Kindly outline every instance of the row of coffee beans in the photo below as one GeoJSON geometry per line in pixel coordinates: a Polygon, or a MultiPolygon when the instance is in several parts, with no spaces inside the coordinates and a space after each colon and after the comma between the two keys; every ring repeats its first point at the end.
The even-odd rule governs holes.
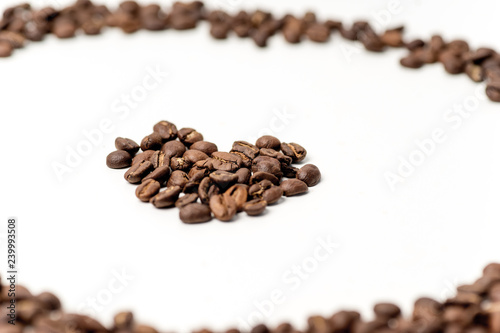
{"type": "MultiPolygon", "coordinates": [[[[379,303],[374,306],[374,320],[364,320],[358,311],[339,311],[330,317],[312,316],[308,318],[306,329],[300,330],[287,323],[272,327],[262,324],[256,326],[249,332],[242,332],[237,329],[229,329],[224,333],[500,333],[500,263],[494,263],[485,267],[482,277],[472,284],[458,286],[456,295],[442,302],[429,298],[420,298],[415,301],[411,316],[404,316],[397,305],[390,303],[379,303]]],[[[158,333],[153,327],[135,324],[132,312],[120,312],[114,318],[114,324],[108,329],[97,321],[87,316],[64,313],[57,297],[49,293],[43,293],[35,297],[25,288],[16,285],[16,326],[7,324],[10,300],[7,294],[9,287],[0,285],[1,292],[0,305],[2,315],[0,321],[0,333],[19,333],[23,332],[50,333],[158,333]]],[[[195,333],[214,333],[215,331],[204,329],[195,333]]]]}
{"type": "Polygon", "coordinates": [[[142,202],[149,202],[158,208],[178,207],[180,211],[180,219],[186,223],[198,223],[211,221],[212,216],[221,221],[231,221],[237,213],[243,211],[252,217],[262,214],[268,205],[276,204],[283,196],[294,196],[308,192],[308,188],[317,185],[322,177],[318,168],[310,163],[298,168],[292,165],[305,159],[307,152],[300,144],[282,142],[274,136],[264,136],[258,139],[255,144],[243,141],[235,141],[230,152],[220,152],[216,144],[204,140],[204,136],[193,128],[178,128],[169,121],[161,121],[153,126],[153,132],[142,139],[140,145],[130,139],[118,137],[115,141],[116,151],[109,154],[106,161],[108,167],[115,169],[128,168],[124,177],[130,184],[137,184],[136,195],[142,202]]]}
{"type": "Polygon", "coordinates": [[[212,11],[206,10],[202,2],[198,1],[187,3],[175,2],[169,11],[164,11],[158,4],[141,5],[134,1],[123,1],[114,12],[103,5],[95,5],[89,0],[77,0],[75,4],[59,10],[49,7],[40,10],[32,9],[28,3],[6,9],[0,22],[0,57],[9,57],[14,49],[23,47],[26,40],[41,41],[45,35],[50,33],[60,38],[74,37],[79,30],[88,35],[95,35],[100,33],[104,27],[118,27],[126,33],[132,33],[142,29],[156,31],[168,29],[183,30],[195,28],[200,21],[207,21],[210,26],[210,34],[216,39],[226,39],[231,33],[243,38],[251,38],[259,47],[265,47],[270,37],[280,32],[289,43],[298,43],[307,38],[314,42],[323,43],[329,41],[332,33],[336,31],[345,39],[361,42],[368,51],[381,52],[390,47],[405,47],[411,52],[401,60],[401,65],[408,68],[419,68],[426,64],[441,62],[448,73],[453,74],[465,73],[475,82],[487,81],[486,95],[493,101],[500,102],[500,55],[495,50],[488,48],[471,49],[466,41],[460,40],[445,42],[441,36],[434,36],[428,41],[421,40],[405,41],[403,37],[403,27],[388,30],[379,34],[365,21],[356,21],[349,27],[336,20],[319,21],[314,13],[308,12],[302,17],[287,15],[278,18],[267,12],[259,10],[252,12],[241,11],[234,15],[218,10],[212,11]]]}

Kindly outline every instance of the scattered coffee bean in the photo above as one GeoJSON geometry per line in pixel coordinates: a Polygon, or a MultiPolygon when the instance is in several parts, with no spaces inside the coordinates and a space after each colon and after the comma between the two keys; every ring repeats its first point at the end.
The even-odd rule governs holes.
{"type": "Polygon", "coordinates": [[[161,121],[154,125],[153,130],[154,132],[158,133],[163,141],[167,141],[174,140],[177,136],[178,133],[177,128],[174,124],[167,121],[161,121]]]}
{"type": "Polygon", "coordinates": [[[235,216],[237,212],[237,205],[235,199],[228,194],[220,194],[218,195],[213,195],[210,199],[209,203],[210,209],[214,215],[214,217],[221,221],[227,222],[231,220],[235,216]]]}
{"type": "Polygon", "coordinates": [[[261,199],[255,199],[245,203],[243,206],[243,210],[250,216],[257,216],[262,214],[265,210],[267,206],[267,202],[265,200],[261,199]]]}
{"type": "Polygon", "coordinates": [[[145,181],[144,181],[137,187],[136,191],[136,195],[141,201],[146,202],[147,202],[154,196],[159,192],[161,186],[159,182],[153,179],[149,179],[145,181]]]}
{"type": "Polygon", "coordinates": [[[198,223],[209,222],[212,218],[210,207],[206,205],[198,203],[192,203],[180,208],[179,216],[182,222],[189,224],[198,223]]]}
{"type": "Polygon", "coordinates": [[[116,169],[126,168],[132,165],[132,158],[131,156],[127,151],[123,150],[118,150],[109,154],[106,159],[106,163],[109,168],[116,169]]]}
{"type": "Polygon", "coordinates": [[[287,156],[291,157],[294,162],[299,162],[303,160],[306,156],[307,152],[303,147],[298,144],[294,143],[282,143],[281,145],[281,149],[283,153],[287,156]]]}
{"type": "Polygon", "coordinates": [[[171,163],[170,162],[168,158],[166,157],[164,152],[159,150],[157,150],[152,154],[150,160],[153,165],[153,166],[155,169],[160,167],[167,166],[171,163]]]}
{"type": "Polygon", "coordinates": [[[210,176],[209,176],[213,183],[220,187],[220,188],[224,190],[237,183],[238,177],[236,174],[224,171],[217,170],[210,174],[210,176]]]}
{"type": "Polygon", "coordinates": [[[261,137],[256,141],[256,146],[261,149],[261,148],[265,148],[272,149],[278,151],[281,149],[281,141],[275,137],[270,135],[266,135],[261,137]]]}
{"type": "Polygon", "coordinates": [[[147,136],[141,141],[141,145],[140,146],[143,151],[150,150],[157,150],[161,149],[162,145],[162,139],[161,137],[158,133],[154,132],[153,133],[147,136]]]}
{"type": "Polygon", "coordinates": [[[13,49],[12,45],[9,42],[5,41],[0,41],[0,58],[6,57],[10,57],[12,55],[13,49]]]}
{"type": "Polygon", "coordinates": [[[173,206],[177,200],[182,190],[183,189],[179,186],[170,186],[172,187],[167,187],[165,190],[160,192],[152,198],[151,198],[150,202],[157,208],[165,208],[173,206]]]}
{"type": "Polygon", "coordinates": [[[188,193],[190,194],[186,194],[178,199],[175,203],[175,205],[177,208],[181,208],[187,205],[194,203],[198,200],[198,194],[196,193],[188,193]]]}
{"type": "Polygon", "coordinates": [[[143,182],[150,179],[154,179],[160,183],[160,185],[164,185],[166,181],[167,181],[171,173],[169,165],[165,165],[157,168],[144,178],[142,181],[143,182]]]}
{"type": "Polygon", "coordinates": [[[266,201],[268,205],[271,205],[276,203],[280,200],[283,195],[283,189],[279,186],[272,186],[264,191],[261,195],[262,199],[266,201]]]}
{"type": "Polygon", "coordinates": [[[151,159],[151,158],[155,152],[154,150],[148,150],[136,155],[132,160],[132,165],[145,161],[150,161],[151,159]]]}
{"type": "Polygon", "coordinates": [[[251,176],[251,171],[247,168],[239,168],[235,173],[238,177],[237,183],[242,184],[248,184],[249,181],[251,176]]]}
{"type": "Polygon", "coordinates": [[[178,186],[182,188],[188,183],[189,179],[189,178],[186,172],[180,170],[177,170],[173,171],[167,183],[167,187],[176,186],[178,186]]]}
{"type": "Polygon", "coordinates": [[[115,146],[117,150],[123,150],[128,152],[129,154],[134,155],[138,152],[140,147],[139,146],[135,141],[131,140],[132,139],[118,137],[115,141],[115,146]]]}
{"type": "Polygon", "coordinates": [[[191,151],[192,150],[197,150],[202,152],[208,156],[212,156],[210,155],[218,150],[218,146],[213,143],[205,141],[198,141],[194,143],[190,146],[191,151]]]}
{"type": "Polygon", "coordinates": [[[235,200],[237,209],[238,212],[242,211],[244,205],[247,201],[248,195],[248,185],[238,184],[234,185],[228,189],[225,193],[226,194],[230,196],[235,200]]]}
{"type": "Polygon", "coordinates": [[[189,149],[191,150],[187,150],[182,156],[185,161],[191,164],[195,164],[196,162],[205,160],[209,158],[210,157],[206,154],[198,150],[189,149]]]}
{"type": "Polygon", "coordinates": [[[192,145],[194,143],[199,141],[203,141],[203,135],[195,130],[191,128],[183,128],[178,131],[178,136],[180,141],[188,147],[192,145]]]}
{"type": "Polygon", "coordinates": [[[311,164],[306,164],[297,172],[296,177],[298,179],[304,182],[310,187],[314,186],[318,184],[321,178],[321,173],[320,171],[315,165],[311,164]]]}
{"type": "Polygon", "coordinates": [[[282,189],[285,196],[292,196],[302,194],[308,192],[308,188],[307,184],[300,180],[296,179],[288,179],[279,184],[282,189]]]}
{"type": "Polygon", "coordinates": [[[170,159],[174,157],[182,157],[183,155],[186,151],[186,146],[182,143],[178,141],[169,141],[162,145],[161,151],[165,153],[166,158],[170,159]]]}
{"type": "Polygon", "coordinates": [[[126,172],[124,176],[127,181],[132,184],[136,184],[141,182],[143,178],[144,178],[154,169],[153,164],[149,161],[143,161],[132,165],[132,167],[126,172]]]}

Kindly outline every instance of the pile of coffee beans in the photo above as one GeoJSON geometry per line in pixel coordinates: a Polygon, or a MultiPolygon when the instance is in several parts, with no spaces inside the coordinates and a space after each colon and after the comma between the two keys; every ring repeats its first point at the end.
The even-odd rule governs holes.
{"type": "Polygon", "coordinates": [[[367,21],[357,21],[348,26],[337,20],[318,20],[314,13],[308,12],[301,17],[290,15],[276,17],[269,12],[258,10],[251,12],[241,11],[233,15],[220,10],[207,10],[202,2],[196,1],[187,3],[175,2],[169,10],[163,9],[157,4],[142,5],[134,1],[123,1],[116,10],[110,10],[107,6],[94,4],[89,0],[77,0],[75,4],[59,9],[48,7],[40,9],[34,9],[26,3],[6,9],[0,22],[0,57],[10,57],[14,49],[23,47],[27,41],[37,42],[43,40],[45,35],[52,34],[60,38],[72,38],[80,32],[87,35],[98,35],[105,27],[116,27],[129,34],[140,30],[159,31],[168,29],[183,30],[196,28],[199,22],[204,21],[208,22],[211,36],[219,40],[228,38],[232,34],[242,38],[250,38],[260,47],[265,47],[271,37],[281,33],[287,42],[295,44],[307,39],[313,42],[322,43],[328,42],[335,31],[344,39],[361,42],[367,51],[381,52],[389,48],[406,48],[411,52],[400,61],[401,65],[408,68],[421,68],[424,64],[441,63],[449,74],[466,73],[474,82],[487,82],[486,93],[490,100],[500,102],[500,54],[490,48],[471,49],[467,42],[463,40],[446,41],[439,35],[432,36],[428,41],[420,39],[405,41],[403,35],[404,27],[393,28],[378,34],[367,21]]]}
{"type": "Polygon", "coordinates": [[[106,161],[108,167],[115,169],[130,168],[124,173],[125,180],[132,184],[138,185],[135,192],[138,199],[144,202],[149,202],[157,208],[165,208],[176,207],[180,209],[180,219],[186,223],[198,223],[211,221],[212,216],[221,221],[231,221],[239,211],[252,216],[262,215],[268,205],[276,204],[284,196],[292,196],[308,193],[308,188],[318,184],[322,175],[314,164],[303,165],[300,169],[292,165],[306,159],[307,151],[300,144],[282,142],[274,136],[261,136],[254,144],[243,141],[235,141],[230,152],[220,152],[216,144],[206,141],[201,133],[192,128],[178,128],[172,122],[161,121],[153,126],[153,132],[142,139],[140,145],[131,139],[118,137],[115,141],[116,150],[108,155],[106,161]]]}
{"type": "MultiPolygon", "coordinates": [[[[482,277],[471,284],[458,286],[456,295],[443,301],[425,297],[417,299],[414,304],[413,311],[409,316],[405,316],[397,305],[390,303],[378,303],[373,307],[374,316],[373,320],[364,320],[359,312],[350,310],[339,311],[329,317],[319,316],[308,317],[306,328],[298,329],[287,323],[283,323],[272,328],[264,324],[257,325],[248,332],[243,332],[237,329],[227,329],[224,333],[500,333],[500,263],[492,263],[484,268],[482,277]]],[[[64,313],[57,297],[47,292],[34,296],[24,287],[16,285],[16,313],[17,317],[15,326],[8,324],[7,307],[10,303],[7,293],[9,287],[0,285],[0,311],[2,315],[0,321],[0,332],[5,333],[77,333],[159,333],[153,327],[136,324],[132,312],[122,312],[115,315],[112,327],[107,328],[94,319],[81,315],[64,313]]],[[[203,329],[192,333],[215,333],[218,331],[203,329]]]]}

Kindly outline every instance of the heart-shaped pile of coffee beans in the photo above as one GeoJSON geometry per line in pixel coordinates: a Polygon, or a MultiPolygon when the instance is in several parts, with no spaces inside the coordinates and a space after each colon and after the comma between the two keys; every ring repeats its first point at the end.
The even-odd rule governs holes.
{"type": "Polygon", "coordinates": [[[180,209],[180,219],[186,223],[198,223],[211,221],[212,216],[221,221],[231,221],[238,212],[244,211],[251,216],[261,215],[268,205],[276,204],[282,196],[292,196],[307,193],[309,188],[319,183],[322,174],[315,165],[307,164],[299,169],[292,164],[305,160],[307,150],[297,143],[286,143],[273,136],[262,136],[254,144],[244,141],[235,141],[230,152],[219,152],[216,144],[206,141],[201,133],[192,128],[177,129],[176,125],[167,121],[161,121],[154,125],[152,133],[143,138],[140,145],[131,139],[118,137],[115,141],[116,150],[108,155],[106,162],[108,167],[115,169],[129,168],[125,174],[125,180],[132,184],[137,184],[136,195],[142,202],[150,202],[157,208],[176,207],[180,209]]]}

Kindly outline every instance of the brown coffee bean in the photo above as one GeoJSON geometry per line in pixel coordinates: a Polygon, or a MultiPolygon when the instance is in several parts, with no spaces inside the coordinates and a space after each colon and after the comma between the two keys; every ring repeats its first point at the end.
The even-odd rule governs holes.
{"type": "Polygon", "coordinates": [[[58,18],[54,21],[52,30],[53,34],[62,39],[75,37],[76,27],[75,23],[70,19],[65,17],[61,17],[59,18],[58,18]]]}
{"type": "Polygon", "coordinates": [[[274,186],[273,183],[268,180],[264,180],[257,184],[251,185],[248,191],[249,195],[254,198],[258,198],[262,197],[263,193],[274,186]]]}
{"type": "Polygon", "coordinates": [[[180,141],[185,145],[189,147],[190,146],[194,143],[199,141],[203,141],[203,135],[195,130],[191,128],[183,128],[178,131],[178,136],[180,141]]]}
{"type": "Polygon", "coordinates": [[[209,156],[213,153],[217,151],[218,151],[218,146],[213,143],[205,141],[197,141],[190,146],[190,150],[197,150],[202,152],[209,156]]]}
{"type": "Polygon", "coordinates": [[[494,81],[496,82],[491,82],[487,85],[486,90],[486,94],[490,100],[497,102],[500,102],[500,81],[494,81]]]}
{"type": "Polygon", "coordinates": [[[223,171],[234,172],[240,168],[242,164],[242,158],[234,154],[223,152],[214,152],[211,157],[212,157],[211,165],[213,169],[223,171]]]}
{"type": "Polygon", "coordinates": [[[164,185],[165,183],[168,179],[170,175],[170,167],[167,165],[163,166],[161,166],[157,168],[148,175],[141,181],[144,182],[150,179],[156,180],[161,184],[159,185],[164,185]]]}
{"type": "Polygon", "coordinates": [[[271,157],[277,159],[280,163],[284,164],[283,163],[288,165],[292,163],[292,158],[288,156],[287,156],[280,152],[273,149],[266,148],[262,148],[261,150],[260,148],[260,156],[264,156],[271,157]]]}
{"type": "Polygon", "coordinates": [[[256,146],[259,148],[265,148],[272,149],[278,151],[281,149],[281,141],[275,137],[270,135],[266,135],[261,137],[256,141],[256,146]]]}
{"type": "Polygon", "coordinates": [[[281,170],[281,164],[277,159],[265,156],[260,156],[256,158],[255,158],[252,163],[252,172],[256,173],[259,172],[263,172],[272,174],[280,180],[283,175],[283,174],[281,170]]]}
{"type": "Polygon", "coordinates": [[[274,175],[270,173],[257,171],[251,177],[249,183],[251,184],[255,184],[259,183],[264,180],[265,180],[269,181],[275,185],[279,185],[279,179],[274,175]]]}
{"type": "Polygon", "coordinates": [[[136,184],[141,182],[143,178],[144,178],[154,169],[153,164],[149,161],[143,161],[132,165],[132,167],[126,172],[124,176],[125,178],[129,183],[136,184]]]}
{"type": "Polygon", "coordinates": [[[183,158],[177,157],[175,157],[170,160],[170,165],[171,169],[175,171],[176,170],[188,171],[191,167],[191,164],[183,158]]]}
{"type": "Polygon", "coordinates": [[[182,143],[179,141],[169,141],[164,144],[163,145],[161,149],[165,154],[166,157],[170,159],[170,158],[177,157],[182,157],[186,150],[186,146],[182,143]]]}
{"type": "Polygon", "coordinates": [[[283,190],[284,195],[288,197],[288,196],[292,196],[301,194],[306,193],[308,192],[308,188],[307,184],[300,180],[296,179],[287,179],[280,184],[280,186],[283,190]]]}
{"type": "Polygon", "coordinates": [[[279,186],[272,186],[264,191],[261,195],[262,199],[266,201],[268,205],[271,205],[278,202],[281,198],[283,195],[283,189],[279,186]]]}
{"type": "Polygon", "coordinates": [[[480,82],[484,80],[483,70],[481,66],[477,65],[472,62],[466,64],[465,68],[465,72],[469,78],[475,82],[480,82]]]}
{"type": "Polygon", "coordinates": [[[358,39],[364,46],[367,50],[374,52],[380,52],[384,51],[386,45],[383,43],[381,39],[371,27],[370,25],[366,24],[366,25],[363,29],[358,32],[358,39]]]}
{"type": "Polygon", "coordinates": [[[267,206],[267,202],[265,200],[261,199],[255,199],[245,203],[242,208],[249,216],[257,216],[262,214],[265,210],[267,206]]]}
{"type": "Polygon", "coordinates": [[[158,150],[162,148],[162,139],[161,137],[158,133],[154,132],[153,133],[147,136],[141,141],[141,145],[140,146],[143,151],[150,150],[158,150]]]}
{"type": "Polygon", "coordinates": [[[415,51],[416,50],[424,47],[425,46],[425,42],[424,41],[420,39],[417,39],[410,42],[406,43],[406,48],[411,51],[415,51]]]}
{"type": "Polygon", "coordinates": [[[153,165],[153,166],[155,169],[163,166],[167,166],[170,164],[170,160],[166,157],[164,152],[159,150],[156,151],[155,150],[150,159],[150,160],[153,165]]]}
{"type": "Polygon", "coordinates": [[[240,152],[234,151],[232,150],[230,153],[240,157],[241,159],[241,167],[247,168],[251,167],[252,163],[252,159],[251,159],[247,156],[244,154],[240,152]]]}
{"type": "Polygon", "coordinates": [[[326,24],[313,23],[307,27],[306,32],[305,30],[305,35],[312,41],[320,43],[324,43],[328,41],[330,37],[330,32],[331,32],[330,28],[325,25],[326,24]]]}
{"type": "Polygon", "coordinates": [[[486,276],[500,276],[500,263],[490,263],[492,264],[488,264],[483,270],[483,275],[486,276]]]}
{"type": "Polygon", "coordinates": [[[439,58],[440,62],[444,65],[445,70],[450,74],[459,74],[464,72],[465,67],[465,63],[461,57],[457,56],[451,52],[449,51],[445,51],[440,54],[439,58]]]}
{"type": "Polygon", "coordinates": [[[283,153],[287,156],[291,157],[294,162],[299,162],[303,160],[306,156],[307,152],[303,147],[298,144],[294,143],[282,143],[281,145],[281,149],[283,153]]]}
{"type": "Polygon", "coordinates": [[[189,204],[195,203],[198,199],[198,194],[196,193],[188,193],[181,197],[176,201],[175,205],[177,208],[181,208],[189,204]]]}
{"type": "Polygon", "coordinates": [[[132,165],[145,161],[150,161],[151,159],[151,158],[155,152],[154,150],[147,150],[135,156],[132,160],[132,165]]]}
{"type": "Polygon", "coordinates": [[[331,316],[329,320],[333,331],[336,332],[351,332],[352,327],[357,323],[358,323],[361,317],[360,313],[353,311],[340,311],[331,316]]]}
{"type": "Polygon", "coordinates": [[[304,182],[310,187],[317,185],[320,181],[321,177],[321,173],[320,171],[315,165],[311,164],[305,164],[297,173],[296,178],[304,182]]]}
{"type": "Polygon", "coordinates": [[[214,184],[210,177],[204,177],[200,182],[200,184],[198,188],[198,195],[200,199],[203,204],[209,204],[209,201],[212,196],[220,193],[220,190],[218,186],[214,184]]]}
{"type": "Polygon", "coordinates": [[[222,40],[223,39],[227,39],[229,31],[230,31],[230,26],[228,22],[216,22],[211,24],[210,31],[211,36],[216,39],[222,40]]]}
{"type": "Polygon", "coordinates": [[[404,67],[415,69],[421,68],[424,64],[424,61],[414,53],[411,53],[411,54],[405,57],[400,60],[400,64],[404,67]]]}
{"type": "Polygon", "coordinates": [[[201,223],[211,221],[212,217],[210,208],[206,205],[198,203],[193,203],[185,206],[180,209],[179,216],[182,222],[189,224],[197,223],[201,223]]]}
{"type": "Polygon", "coordinates": [[[209,203],[210,209],[214,215],[214,217],[221,221],[227,222],[231,220],[237,212],[237,206],[236,202],[232,196],[224,194],[222,195],[213,195],[210,199],[209,203]]]}
{"type": "Polygon", "coordinates": [[[159,182],[153,179],[149,179],[145,181],[144,181],[137,187],[136,191],[136,195],[141,201],[146,202],[147,202],[154,196],[159,192],[161,186],[159,182]]]}
{"type": "Polygon", "coordinates": [[[28,324],[32,322],[36,317],[42,315],[45,311],[41,303],[34,299],[30,299],[28,300],[22,300],[20,301],[16,300],[16,321],[22,323],[28,324]]]}
{"type": "Polygon", "coordinates": [[[196,162],[205,160],[209,158],[210,157],[206,154],[198,150],[189,149],[182,156],[184,160],[191,164],[195,164],[196,162]]]}
{"type": "Polygon", "coordinates": [[[271,333],[269,329],[266,325],[262,324],[259,324],[257,325],[251,329],[250,333],[271,333]]]}
{"type": "Polygon", "coordinates": [[[165,208],[174,206],[174,205],[178,198],[182,190],[182,188],[178,186],[170,186],[165,189],[165,190],[160,192],[152,198],[151,198],[150,202],[157,208],[165,208]]]}
{"type": "Polygon", "coordinates": [[[240,168],[242,169],[238,169],[235,173],[238,177],[237,183],[240,184],[248,184],[249,180],[250,180],[251,172],[249,169],[245,168],[240,168]]]}
{"type": "Polygon", "coordinates": [[[13,48],[11,44],[8,42],[4,41],[0,41],[0,58],[9,57],[11,56],[13,52],[13,48]]]}
{"type": "Polygon", "coordinates": [[[224,190],[233,185],[237,183],[238,177],[236,174],[224,171],[218,170],[209,175],[209,177],[212,181],[215,184],[224,190]]]}
{"type": "Polygon", "coordinates": [[[64,326],[69,327],[75,331],[87,332],[104,333],[108,330],[101,324],[97,321],[87,316],[75,314],[64,314],[60,320],[66,325],[64,326]]]}
{"type": "Polygon", "coordinates": [[[160,121],[154,125],[153,130],[154,132],[158,133],[163,141],[167,141],[174,140],[177,138],[178,131],[176,125],[170,122],[166,121],[160,121]]]}
{"type": "Polygon", "coordinates": [[[182,190],[187,183],[188,183],[189,179],[188,175],[184,171],[178,170],[174,170],[176,171],[173,171],[167,183],[167,187],[176,186],[182,187],[181,188],[182,190]]]}
{"type": "Polygon", "coordinates": [[[479,65],[485,60],[495,55],[496,52],[492,49],[488,48],[480,48],[474,51],[470,51],[462,57],[466,61],[474,62],[472,63],[479,65]]]}
{"type": "Polygon", "coordinates": [[[123,150],[118,150],[109,154],[106,159],[106,163],[108,167],[114,169],[118,169],[125,168],[131,166],[132,162],[132,158],[131,155],[127,152],[123,150]]]}
{"type": "Polygon", "coordinates": [[[113,319],[115,331],[116,330],[128,330],[132,329],[132,328],[134,321],[133,313],[128,311],[123,311],[125,312],[120,312],[114,316],[114,321],[113,319]]]}
{"type": "Polygon", "coordinates": [[[325,318],[321,316],[312,316],[307,319],[308,326],[308,331],[311,332],[323,333],[324,332],[331,332],[331,325],[329,321],[325,318]]]}
{"type": "Polygon", "coordinates": [[[397,305],[390,303],[379,303],[374,306],[374,312],[377,318],[380,319],[387,321],[391,319],[399,317],[401,315],[401,311],[399,307],[397,305]]]}
{"type": "Polygon", "coordinates": [[[132,155],[136,154],[139,150],[139,145],[134,141],[130,139],[126,138],[117,137],[115,140],[115,146],[117,150],[122,150],[126,151],[130,154],[132,155]]]}
{"type": "Polygon", "coordinates": [[[249,37],[251,34],[252,28],[250,24],[248,23],[245,23],[241,24],[233,26],[233,30],[236,34],[238,37],[243,38],[249,37]]]}
{"type": "Polygon", "coordinates": [[[47,310],[52,311],[61,309],[61,303],[58,297],[53,294],[49,292],[43,292],[36,296],[36,300],[47,310]]]}
{"type": "Polygon", "coordinates": [[[444,49],[446,45],[446,44],[441,36],[437,35],[433,35],[429,43],[429,48],[432,52],[437,53],[438,53],[444,49]]]}
{"type": "MultiPolygon", "coordinates": [[[[285,39],[288,43],[295,44],[300,43],[305,27],[306,27],[305,22],[297,18],[290,16],[285,22],[283,29],[283,35],[285,39]]],[[[257,147],[262,148],[258,144],[257,147]]],[[[272,148],[270,147],[264,147],[267,148],[272,148]]]]}
{"type": "Polygon", "coordinates": [[[432,318],[440,316],[442,313],[442,307],[441,303],[429,298],[420,298],[415,301],[414,306],[413,316],[413,320],[417,321],[418,320],[428,320],[432,318]]]}
{"type": "Polygon", "coordinates": [[[225,194],[230,196],[235,200],[237,209],[238,212],[242,211],[244,205],[247,201],[248,195],[248,187],[247,185],[237,184],[238,185],[234,185],[228,189],[225,193],[225,194]]]}
{"type": "Polygon", "coordinates": [[[387,30],[380,36],[380,40],[386,45],[392,47],[401,47],[405,45],[402,34],[403,28],[396,28],[398,29],[393,29],[387,30]]]}
{"type": "Polygon", "coordinates": [[[235,141],[233,144],[231,152],[238,152],[243,154],[248,157],[248,158],[253,160],[259,153],[259,148],[256,146],[252,144],[245,141],[235,141]]]}
{"type": "Polygon", "coordinates": [[[8,31],[0,31],[0,41],[4,41],[10,43],[13,48],[21,48],[24,46],[26,39],[22,34],[16,32],[8,31]]]}
{"type": "Polygon", "coordinates": [[[467,42],[463,40],[454,40],[445,45],[445,47],[448,52],[450,52],[455,55],[459,55],[461,56],[466,54],[470,50],[469,46],[467,42]]]}
{"type": "Polygon", "coordinates": [[[299,170],[298,168],[282,163],[281,165],[282,173],[283,171],[283,176],[289,178],[296,178],[296,175],[299,170]]]}

